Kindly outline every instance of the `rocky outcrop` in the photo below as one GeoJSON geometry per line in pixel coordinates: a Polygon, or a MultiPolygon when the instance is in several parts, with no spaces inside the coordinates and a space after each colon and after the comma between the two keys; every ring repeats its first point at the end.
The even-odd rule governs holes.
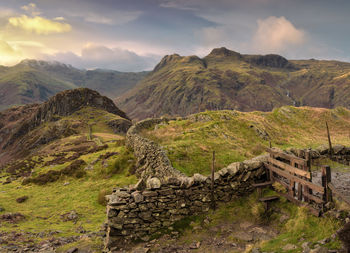
{"type": "Polygon", "coordinates": [[[23,106],[6,110],[0,113],[0,151],[0,166],[1,166],[15,157],[19,158],[28,155],[29,149],[38,147],[60,137],[66,137],[75,133],[74,126],[70,126],[70,122],[62,120],[62,117],[71,115],[84,107],[93,107],[116,115],[121,117],[108,123],[111,128],[117,133],[126,133],[127,129],[131,126],[131,122],[124,112],[117,107],[111,99],[101,95],[97,92],[86,88],[78,88],[80,89],[67,90],[57,94],[44,103],[23,106]],[[46,130],[35,136],[29,136],[31,132],[46,123],[51,123],[52,128],[46,130]],[[23,143],[29,143],[27,146],[23,143]]]}
{"type": "Polygon", "coordinates": [[[274,54],[270,54],[268,55],[246,56],[245,58],[247,62],[248,62],[255,65],[260,66],[275,68],[282,68],[291,69],[295,69],[296,67],[285,58],[279,55],[274,54]]]}
{"type": "Polygon", "coordinates": [[[89,106],[105,110],[110,113],[115,114],[125,119],[129,120],[125,113],[115,106],[112,100],[104,96],[101,96],[98,92],[85,88],[78,88],[80,89],[69,90],[59,93],[44,103],[39,106],[37,106],[35,111],[31,113],[30,117],[27,116],[27,120],[23,121],[14,131],[7,142],[1,147],[4,149],[15,142],[16,140],[44,122],[48,122],[58,120],[60,116],[67,116],[72,114],[85,106],[89,106]]]}

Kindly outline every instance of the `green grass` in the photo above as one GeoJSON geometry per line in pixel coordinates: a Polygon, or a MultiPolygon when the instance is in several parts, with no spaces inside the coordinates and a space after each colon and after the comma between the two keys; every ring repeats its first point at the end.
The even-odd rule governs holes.
{"type": "MultiPolygon", "coordinates": [[[[174,230],[181,233],[181,237],[177,240],[177,244],[189,244],[200,241],[203,242],[209,237],[218,237],[223,236],[220,231],[222,226],[226,226],[233,223],[232,234],[227,237],[225,241],[240,243],[241,241],[235,237],[235,232],[240,231],[239,226],[240,223],[247,222],[255,226],[267,226],[274,231],[278,231],[278,235],[274,238],[270,240],[257,242],[250,247],[260,248],[261,252],[286,252],[282,250],[285,245],[290,244],[296,245],[298,249],[287,252],[301,252],[301,244],[308,241],[312,247],[320,240],[328,238],[340,228],[340,223],[332,218],[326,217],[318,218],[309,213],[307,209],[295,205],[282,198],[279,201],[272,204],[273,212],[268,215],[262,210],[257,213],[256,211],[259,204],[256,193],[250,195],[238,198],[229,203],[219,204],[216,210],[210,210],[208,214],[196,216],[188,217],[178,222],[174,226],[174,230]],[[282,215],[288,215],[289,219],[283,222],[279,221],[282,215]],[[200,229],[194,232],[195,227],[200,227],[200,229]],[[205,223],[204,220],[209,220],[211,223],[205,223]]],[[[336,240],[325,245],[328,249],[338,249],[342,247],[339,241],[336,240]]],[[[277,194],[271,190],[264,189],[264,197],[277,194]]]]}
{"type": "MultiPolygon", "coordinates": [[[[88,175],[82,179],[66,178],[64,177],[53,183],[49,183],[43,186],[38,186],[33,184],[22,186],[20,181],[15,181],[10,184],[3,185],[1,189],[3,193],[0,199],[0,206],[4,208],[6,213],[13,212],[20,212],[26,216],[26,220],[18,224],[22,230],[33,232],[38,232],[51,230],[60,231],[60,235],[66,236],[77,234],[75,230],[78,226],[83,226],[86,231],[98,231],[105,219],[105,206],[101,206],[98,202],[98,195],[101,190],[106,189],[111,189],[118,186],[125,186],[136,182],[136,177],[128,173],[127,169],[118,171],[118,174],[104,174],[102,166],[98,163],[93,171],[88,171],[88,175]],[[71,222],[64,222],[60,219],[60,215],[71,211],[75,210],[80,216],[79,220],[76,225],[71,222]],[[24,195],[30,196],[25,203],[18,204],[15,199],[24,195]],[[69,185],[63,185],[68,181],[69,185]]],[[[0,231],[12,231],[18,229],[14,225],[3,223],[0,229],[0,231]]],[[[94,154],[91,156],[87,155],[83,157],[84,160],[90,161],[100,154],[94,154]]],[[[115,150],[123,151],[124,147],[120,147],[116,149],[114,148],[99,152],[100,153],[115,150]]],[[[111,159],[111,167],[114,159],[111,159]]]]}
{"type": "Polygon", "coordinates": [[[188,119],[181,119],[170,121],[168,125],[162,125],[142,132],[143,135],[156,141],[166,149],[173,166],[188,175],[196,173],[209,174],[212,156],[212,152],[216,151],[216,169],[220,169],[230,163],[251,158],[264,153],[269,144],[269,137],[273,146],[284,149],[290,147],[301,148],[316,147],[327,143],[325,124],[326,120],[330,126],[331,136],[333,144],[338,143],[345,145],[350,145],[350,111],[343,108],[338,108],[331,110],[305,107],[297,108],[288,106],[276,109],[272,112],[252,112],[222,111],[209,111],[193,115],[188,119]]]}

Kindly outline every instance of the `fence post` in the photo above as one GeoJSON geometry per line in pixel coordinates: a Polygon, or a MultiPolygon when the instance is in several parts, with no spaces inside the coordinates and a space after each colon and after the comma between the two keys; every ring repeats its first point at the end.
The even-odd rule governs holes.
{"type": "Polygon", "coordinates": [[[330,135],[329,129],[327,121],[326,122],[327,134],[329,146],[329,155],[332,160],[333,155],[333,151],[332,146],[330,135]]]}
{"type": "Polygon", "coordinates": [[[323,165],[322,168],[322,186],[323,186],[325,191],[324,195],[324,199],[326,202],[327,203],[332,201],[332,193],[328,185],[330,182],[331,184],[331,170],[330,166],[326,165],[323,165]]]}
{"type": "Polygon", "coordinates": [[[211,174],[211,207],[214,211],[216,208],[215,198],[214,191],[214,181],[215,165],[215,151],[213,151],[212,159],[211,174]]]}
{"type": "MultiPolygon", "coordinates": [[[[306,151],[305,155],[306,163],[307,161],[306,170],[307,171],[309,172],[311,177],[310,177],[309,181],[312,182],[312,178],[311,165],[311,158],[310,151],[306,151]]],[[[312,195],[312,189],[311,189],[307,186],[305,184],[304,188],[304,192],[308,194],[312,195]]],[[[304,196],[304,200],[307,202],[309,202],[309,198],[304,196]]]]}

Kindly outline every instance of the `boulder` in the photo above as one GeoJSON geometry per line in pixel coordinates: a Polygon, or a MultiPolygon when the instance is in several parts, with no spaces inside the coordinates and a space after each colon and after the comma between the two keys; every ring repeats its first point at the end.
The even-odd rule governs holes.
{"type": "Polygon", "coordinates": [[[337,144],[332,147],[333,151],[334,154],[337,155],[342,153],[342,152],[345,148],[346,147],[340,144],[337,144]]]}
{"type": "Polygon", "coordinates": [[[228,172],[230,175],[231,176],[235,176],[236,174],[237,173],[243,169],[244,167],[243,168],[243,163],[239,162],[236,162],[232,163],[226,167],[228,172]]]}
{"type": "Polygon", "coordinates": [[[201,183],[205,182],[208,178],[209,177],[206,177],[198,173],[195,173],[193,176],[193,178],[194,182],[201,183]]]}
{"type": "Polygon", "coordinates": [[[323,155],[327,154],[329,149],[328,146],[324,145],[322,145],[318,147],[317,146],[316,151],[317,151],[321,154],[319,155],[323,155]]]}
{"type": "Polygon", "coordinates": [[[159,189],[161,186],[161,182],[158,178],[154,177],[153,178],[149,178],[146,183],[146,188],[151,189],[159,189]]]}

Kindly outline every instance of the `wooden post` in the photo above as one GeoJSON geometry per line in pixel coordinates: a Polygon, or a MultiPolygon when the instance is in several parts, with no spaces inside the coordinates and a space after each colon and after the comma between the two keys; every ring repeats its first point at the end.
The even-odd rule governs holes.
{"type": "Polygon", "coordinates": [[[332,193],[328,185],[330,182],[331,184],[331,171],[330,166],[326,165],[322,166],[322,186],[323,186],[325,190],[324,197],[325,202],[327,203],[332,201],[332,193]]]}
{"type": "Polygon", "coordinates": [[[212,159],[211,174],[211,207],[214,211],[216,208],[215,200],[214,189],[215,191],[214,186],[214,181],[215,165],[215,151],[213,151],[212,159]]]}
{"type": "Polygon", "coordinates": [[[329,147],[329,156],[332,160],[333,152],[332,145],[330,135],[328,124],[326,121],[326,123],[327,132],[329,147]]]}
{"type": "MultiPolygon", "coordinates": [[[[305,170],[309,172],[311,176],[309,180],[311,183],[312,181],[311,164],[311,158],[310,151],[308,151],[305,153],[305,157],[307,164],[305,170]]],[[[304,188],[304,192],[308,194],[312,195],[312,189],[311,189],[307,186],[305,184],[304,188]]],[[[304,196],[304,200],[307,202],[309,202],[309,198],[304,196]]]]}

